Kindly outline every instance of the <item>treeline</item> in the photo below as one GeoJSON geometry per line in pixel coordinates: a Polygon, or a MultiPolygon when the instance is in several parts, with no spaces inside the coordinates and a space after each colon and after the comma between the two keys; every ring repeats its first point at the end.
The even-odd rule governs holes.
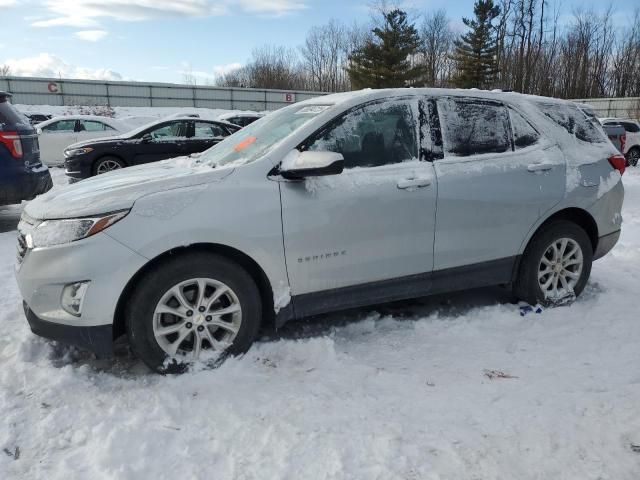
{"type": "Polygon", "coordinates": [[[457,29],[445,10],[409,14],[401,9],[383,4],[375,8],[368,23],[347,25],[337,20],[311,28],[303,45],[296,49],[274,46],[266,46],[255,50],[246,66],[217,78],[215,85],[260,88],[298,89],[333,92],[366,87],[390,87],[415,86],[499,89],[566,98],[579,98],[640,96],[640,9],[636,11],[627,28],[613,24],[614,9],[599,13],[590,10],[575,10],[569,19],[547,0],[477,0],[472,15],[463,19],[465,30],[457,29]]]}

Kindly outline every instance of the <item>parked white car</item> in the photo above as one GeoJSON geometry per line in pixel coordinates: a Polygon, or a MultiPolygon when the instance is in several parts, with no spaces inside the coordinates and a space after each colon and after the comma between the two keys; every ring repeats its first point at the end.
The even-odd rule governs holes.
{"type": "Polygon", "coordinates": [[[619,125],[625,129],[626,133],[626,138],[623,152],[627,160],[628,164],[635,167],[637,165],[640,158],[640,123],[637,121],[628,119],[610,118],[603,118],[599,120],[604,126],[619,125]]]}
{"type": "Polygon", "coordinates": [[[64,164],[65,157],[63,153],[66,147],[77,142],[122,134],[132,129],[126,124],[107,117],[83,115],[56,117],[36,125],[39,139],[41,161],[50,166],[56,166],[64,164]]]}

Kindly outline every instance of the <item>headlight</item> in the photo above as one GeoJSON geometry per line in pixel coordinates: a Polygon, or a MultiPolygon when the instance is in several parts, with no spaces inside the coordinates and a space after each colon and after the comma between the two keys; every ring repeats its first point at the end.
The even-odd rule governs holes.
{"type": "Polygon", "coordinates": [[[68,243],[89,237],[104,230],[123,218],[128,214],[128,210],[112,213],[98,217],[57,220],[46,220],[36,226],[30,233],[26,235],[26,244],[30,248],[46,247],[68,243]]]}
{"type": "Polygon", "coordinates": [[[92,152],[94,149],[90,147],[85,147],[81,148],[77,148],[65,150],[64,153],[65,157],[69,157],[83,155],[92,152]]]}

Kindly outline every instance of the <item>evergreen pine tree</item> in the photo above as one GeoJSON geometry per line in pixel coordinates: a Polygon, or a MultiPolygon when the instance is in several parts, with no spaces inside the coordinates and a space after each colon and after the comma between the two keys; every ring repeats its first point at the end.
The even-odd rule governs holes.
{"type": "Polygon", "coordinates": [[[475,18],[471,19],[463,18],[463,22],[471,30],[455,41],[455,48],[454,59],[458,64],[459,73],[455,81],[456,85],[462,88],[488,88],[497,70],[496,61],[496,45],[495,30],[492,21],[500,15],[500,7],[494,4],[493,0],[477,0],[474,5],[474,12],[475,18]]]}
{"type": "Polygon", "coordinates": [[[424,67],[411,65],[410,56],[418,52],[420,40],[418,33],[414,25],[408,22],[406,12],[399,9],[395,9],[383,14],[383,26],[373,29],[374,36],[365,43],[363,47],[355,51],[350,58],[350,65],[347,69],[352,85],[355,89],[368,87],[377,88],[405,87],[424,74],[424,67]]]}

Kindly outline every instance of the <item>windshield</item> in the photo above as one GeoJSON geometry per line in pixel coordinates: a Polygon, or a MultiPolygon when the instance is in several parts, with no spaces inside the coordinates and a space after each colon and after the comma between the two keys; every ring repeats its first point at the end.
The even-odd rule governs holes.
{"type": "Polygon", "coordinates": [[[215,166],[222,166],[232,162],[240,164],[250,163],[260,158],[270,151],[276,144],[294,132],[322,112],[328,109],[331,105],[294,105],[274,112],[266,116],[228,137],[218,144],[201,155],[200,162],[215,166]]]}

